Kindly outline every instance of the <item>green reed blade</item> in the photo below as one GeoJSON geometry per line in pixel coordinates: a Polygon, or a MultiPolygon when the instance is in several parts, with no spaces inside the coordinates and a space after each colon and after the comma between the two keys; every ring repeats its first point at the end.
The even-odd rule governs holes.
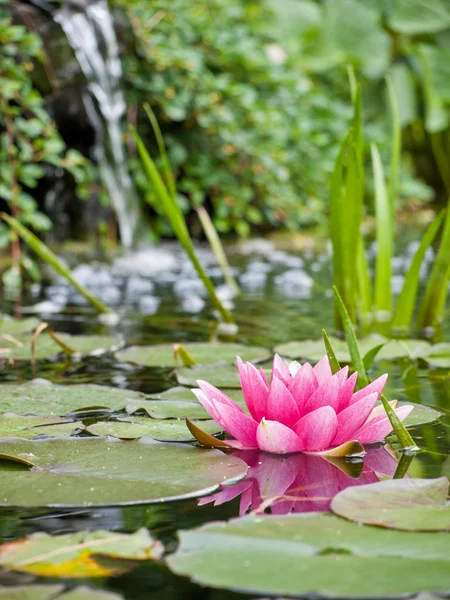
{"type": "Polygon", "coordinates": [[[399,175],[401,156],[402,134],[399,112],[398,103],[391,77],[388,75],[386,79],[387,88],[392,120],[391,159],[388,180],[388,195],[391,208],[391,218],[394,219],[395,211],[395,204],[397,199],[399,175]]]}
{"type": "Polygon", "coordinates": [[[441,240],[435,261],[434,262],[422,302],[420,306],[417,322],[418,328],[435,327],[442,318],[445,307],[450,276],[450,208],[447,209],[444,226],[441,240]]]}
{"type": "Polygon", "coordinates": [[[368,370],[370,369],[379,351],[385,346],[387,342],[385,342],[375,346],[366,352],[366,353],[363,358],[363,361],[365,369],[368,370]]]}
{"type": "Polygon", "coordinates": [[[148,103],[145,103],[144,109],[148,117],[154,133],[157,143],[163,166],[163,171],[165,183],[170,195],[174,198],[176,198],[176,189],[175,182],[166,149],[162,133],[153,111],[148,103]]]}
{"type": "Polygon", "coordinates": [[[104,304],[76,280],[73,276],[69,268],[40,240],[29,230],[14,218],[4,213],[0,213],[0,217],[4,220],[39,257],[74,286],[80,294],[84,296],[89,303],[100,313],[105,313],[114,314],[112,310],[104,304]]]}
{"type": "Polygon", "coordinates": [[[437,217],[428,227],[413,258],[406,274],[402,290],[397,300],[392,326],[398,329],[403,328],[407,329],[410,327],[416,299],[419,280],[420,269],[427,250],[434,240],[441,226],[445,216],[445,209],[437,217]]]}
{"type": "Polygon", "coordinates": [[[177,238],[191,261],[206,289],[214,306],[219,312],[226,323],[234,324],[234,320],[231,314],[223,305],[216,293],[214,286],[197,257],[183,214],[174,197],[171,196],[153,160],[146,149],[144,144],[134,128],[131,128],[136,144],[137,149],[150,184],[153,188],[154,193],[161,209],[168,219],[177,238]]]}
{"type": "Polygon", "coordinates": [[[340,370],[341,368],[331,344],[326,332],[323,328],[322,333],[323,337],[327,355],[329,360],[332,373],[334,374],[340,370]]]}
{"type": "Polygon", "coordinates": [[[377,252],[376,261],[375,284],[375,306],[376,310],[382,313],[391,313],[392,309],[391,282],[392,269],[393,235],[392,218],[390,204],[386,188],[382,162],[376,145],[372,143],[371,148],[375,193],[376,229],[377,252]]]}
{"type": "MultiPolygon", "coordinates": [[[[361,357],[355,331],[344,303],[336,287],[333,288],[335,299],[341,318],[344,328],[347,343],[353,367],[358,373],[357,383],[359,388],[367,386],[369,383],[363,359],[361,357]]],[[[404,448],[415,448],[416,446],[414,441],[404,426],[395,413],[393,408],[389,404],[386,398],[382,394],[381,399],[384,408],[395,433],[399,441],[404,448]]]]}
{"type": "Polygon", "coordinates": [[[360,235],[357,252],[357,271],[356,275],[357,277],[358,299],[358,308],[361,319],[363,322],[368,320],[372,313],[372,285],[370,277],[368,264],[363,239],[360,235]]]}
{"type": "Polygon", "coordinates": [[[232,274],[230,266],[223,246],[219,236],[209,215],[205,208],[199,205],[196,209],[201,224],[210,246],[223,273],[225,280],[228,285],[236,294],[240,294],[240,289],[235,279],[232,274]]]}

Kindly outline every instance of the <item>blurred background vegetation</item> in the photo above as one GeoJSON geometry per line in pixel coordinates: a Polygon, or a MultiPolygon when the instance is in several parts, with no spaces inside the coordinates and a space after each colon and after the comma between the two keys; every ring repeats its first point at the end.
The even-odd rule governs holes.
{"type": "MultiPolygon", "coordinates": [[[[215,0],[191,2],[183,0],[110,0],[119,40],[127,105],[127,121],[135,126],[149,149],[157,144],[142,105],[148,101],[160,123],[177,183],[178,199],[196,234],[201,234],[193,208],[201,203],[209,210],[218,232],[245,236],[279,227],[294,230],[322,223],[328,216],[329,179],[341,140],[347,132],[352,114],[347,68],[351,64],[362,84],[365,143],[376,142],[386,165],[390,161],[391,124],[384,77],[392,76],[403,128],[403,150],[399,206],[420,207],[429,202],[444,203],[450,190],[450,3],[446,0],[215,0]]],[[[42,200],[56,173],[74,188],[67,211],[77,211],[94,196],[96,202],[108,202],[89,152],[89,130],[73,116],[58,89],[58,69],[70,78],[69,58],[47,42],[45,30],[18,5],[39,4],[46,10],[61,4],[54,0],[12,3],[0,0],[0,202],[8,205],[11,213],[37,232],[47,230],[55,218],[42,200]],[[62,105],[69,113],[61,119],[62,105]]],[[[133,140],[124,123],[124,139],[128,149],[130,170],[141,197],[151,193],[139,162],[133,140]]],[[[166,221],[146,209],[154,237],[171,234],[166,221]]],[[[0,229],[0,244],[8,244],[7,229],[0,229]]],[[[105,216],[100,212],[95,227],[105,227],[105,216]]],[[[368,212],[372,209],[369,190],[368,212]]]]}

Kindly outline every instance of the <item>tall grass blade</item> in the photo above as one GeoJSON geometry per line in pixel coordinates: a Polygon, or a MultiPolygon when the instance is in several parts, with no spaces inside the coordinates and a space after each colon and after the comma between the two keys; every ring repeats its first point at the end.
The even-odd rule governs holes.
{"type": "Polygon", "coordinates": [[[149,104],[145,103],[144,109],[148,117],[154,133],[157,143],[163,167],[163,173],[165,182],[170,195],[174,198],[176,198],[176,189],[175,182],[166,149],[163,136],[157,120],[149,104]]]}
{"type": "Polygon", "coordinates": [[[214,306],[218,311],[226,323],[235,324],[231,314],[223,305],[216,293],[214,286],[197,257],[183,214],[174,197],[172,197],[158,171],[157,167],[147,151],[140,137],[132,127],[132,132],[136,142],[136,146],[149,182],[152,187],[160,208],[168,219],[176,236],[192,263],[204,285],[214,306]]]}
{"type": "Polygon", "coordinates": [[[204,232],[218,263],[222,270],[226,282],[236,295],[240,293],[240,289],[236,281],[231,272],[231,269],[219,236],[206,209],[202,206],[198,206],[196,209],[204,232]]]}
{"type": "Polygon", "coordinates": [[[357,276],[358,298],[358,310],[360,318],[363,323],[370,321],[373,307],[372,304],[372,285],[370,277],[368,264],[363,240],[361,234],[358,241],[357,258],[357,276]]]}
{"type": "Polygon", "coordinates": [[[331,343],[324,328],[322,332],[323,337],[327,355],[330,363],[331,370],[333,374],[337,373],[341,368],[334,351],[331,345],[331,343]]]}
{"type": "Polygon", "coordinates": [[[427,250],[434,240],[441,226],[445,216],[445,211],[442,211],[427,229],[413,258],[406,274],[402,290],[397,300],[392,326],[394,329],[410,329],[419,282],[420,269],[427,250]]]}
{"type": "MultiPolygon", "coordinates": [[[[357,383],[360,388],[369,385],[369,380],[365,368],[364,362],[361,356],[359,349],[355,331],[344,303],[336,287],[333,288],[335,299],[343,324],[347,343],[353,367],[358,373],[357,383]]],[[[402,423],[397,416],[384,395],[382,395],[381,400],[384,408],[395,433],[399,441],[404,448],[416,448],[416,444],[402,423]]]]}
{"type": "Polygon", "coordinates": [[[449,205],[446,216],[441,240],[437,255],[433,266],[419,311],[417,322],[418,328],[434,328],[438,323],[441,320],[445,306],[450,276],[450,203],[449,205]]]}
{"type": "Polygon", "coordinates": [[[30,231],[18,221],[5,213],[0,213],[0,216],[39,257],[74,286],[80,294],[84,296],[89,303],[100,313],[114,314],[112,310],[105,305],[92,294],[74,278],[69,268],[40,240],[30,231]]]}
{"type": "Polygon", "coordinates": [[[375,193],[376,227],[377,254],[376,259],[375,288],[375,308],[382,318],[391,314],[392,308],[391,283],[392,267],[393,237],[393,233],[391,209],[386,187],[384,173],[380,155],[375,144],[372,144],[371,148],[375,193]]]}
{"type": "Polygon", "coordinates": [[[400,120],[398,103],[391,77],[388,75],[386,79],[387,88],[392,120],[391,159],[388,180],[388,195],[391,208],[391,218],[394,219],[395,213],[395,205],[398,191],[399,173],[401,157],[402,133],[400,120]]]}

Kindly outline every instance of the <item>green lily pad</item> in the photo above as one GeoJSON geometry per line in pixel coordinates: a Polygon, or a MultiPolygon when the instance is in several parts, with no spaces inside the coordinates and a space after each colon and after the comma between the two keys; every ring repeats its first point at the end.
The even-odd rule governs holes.
{"type": "Polygon", "coordinates": [[[348,488],[336,495],[331,504],[333,512],[352,521],[389,528],[413,531],[450,531],[450,505],[447,501],[449,482],[446,476],[436,479],[397,479],[382,481],[377,483],[348,488]]]}
{"type": "Polygon", "coordinates": [[[412,411],[408,416],[402,423],[407,427],[413,427],[433,422],[440,418],[443,415],[439,411],[427,406],[406,401],[401,401],[397,406],[409,405],[415,407],[412,411]]]}
{"type": "MultiPolygon", "coordinates": [[[[382,343],[386,343],[378,352],[375,360],[393,360],[405,357],[410,357],[415,358],[423,354],[430,345],[427,341],[416,339],[390,340],[378,334],[374,334],[358,340],[361,355],[363,356],[374,347],[382,343]]],[[[313,362],[317,362],[324,356],[325,352],[323,340],[317,340],[293,341],[277,346],[274,350],[282,356],[291,359],[307,359],[313,362]]],[[[329,337],[333,349],[339,362],[344,363],[350,363],[351,361],[346,341],[332,336],[329,337]]]]}
{"type": "Polygon", "coordinates": [[[5,414],[0,416],[0,439],[11,437],[20,437],[26,439],[32,439],[43,435],[52,437],[63,436],[67,436],[77,429],[85,427],[81,422],[69,421],[55,417],[28,417],[5,414]]]}
{"type": "Polygon", "coordinates": [[[0,441],[0,457],[6,460],[5,464],[11,466],[10,459],[38,467],[27,471],[4,470],[0,460],[0,505],[29,507],[102,506],[159,502],[200,496],[213,491],[222,483],[242,477],[248,468],[241,460],[214,450],[203,450],[187,444],[163,443],[146,438],[138,441],[121,441],[108,438],[54,438],[56,439],[30,441],[17,439],[0,441]]]}
{"type": "Polygon", "coordinates": [[[4,315],[0,319],[0,348],[2,347],[5,337],[10,336],[15,337],[24,334],[33,332],[41,322],[36,318],[17,319],[4,315]]]}
{"type": "MultiPolygon", "coordinates": [[[[215,364],[220,362],[235,363],[236,356],[240,356],[244,361],[258,362],[266,359],[270,356],[270,352],[266,349],[261,347],[247,346],[239,344],[223,343],[188,343],[183,345],[195,361],[199,364],[215,364]]],[[[131,362],[152,367],[172,367],[176,366],[174,355],[174,344],[161,344],[150,346],[133,346],[115,354],[117,359],[124,362],[131,362]]]]}
{"type": "Polygon", "coordinates": [[[63,585],[54,584],[52,585],[29,585],[10,587],[6,587],[0,586],[0,599],[5,600],[94,600],[121,600],[123,596],[110,592],[85,586],[80,586],[73,588],[66,592],[63,585]]]}
{"type": "MultiPolygon", "coordinates": [[[[100,355],[106,352],[111,352],[123,346],[123,339],[111,336],[89,335],[75,335],[63,334],[57,333],[58,337],[68,346],[78,354],[84,356],[90,355],[93,356],[100,355]]],[[[5,358],[19,360],[30,360],[32,355],[31,348],[32,335],[19,335],[15,336],[15,341],[0,339],[0,357],[5,358]]],[[[35,358],[38,360],[43,360],[51,358],[63,353],[61,346],[55,342],[51,336],[44,331],[36,340],[35,349],[35,358]]]]}
{"type": "Polygon", "coordinates": [[[67,414],[95,409],[111,410],[116,411],[124,409],[128,402],[135,400],[140,401],[145,397],[138,392],[88,384],[66,386],[53,384],[46,380],[38,379],[19,385],[0,385],[0,413],[30,414],[47,416],[67,414]]]}
{"type": "Polygon", "coordinates": [[[180,545],[177,551],[167,559],[170,568],[179,575],[189,576],[203,585],[255,593],[299,596],[304,595],[311,596],[320,595],[348,598],[365,596],[374,597],[448,590],[450,586],[450,538],[445,534],[407,532],[360,526],[332,515],[307,513],[281,516],[265,515],[240,518],[227,523],[213,523],[193,530],[180,532],[180,545]]]}
{"type": "Polygon", "coordinates": [[[177,380],[180,385],[197,387],[196,381],[200,379],[206,381],[222,390],[224,388],[240,388],[240,382],[237,367],[225,365],[227,366],[195,366],[188,368],[181,368],[177,369],[176,374],[177,380]]]}
{"type": "MultiPolygon", "coordinates": [[[[151,418],[158,419],[178,418],[182,419],[189,418],[190,420],[203,419],[208,419],[211,417],[198,401],[190,388],[178,386],[160,393],[151,395],[151,399],[144,401],[132,401],[128,403],[126,409],[130,415],[138,411],[145,411],[151,418]]],[[[242,407],[246,408],[241,389],[223,389],[222,391],[242,407]]]]}
{"type": "Polygon", "coordinates": [[[424,360],[431,365],[435,367],[444,368],[450,368],[450,343],[446,342],[447,343],[442,343],[431,346],[424,352],[419,356],[424,360]]]}
{"type": "Polygon", "coordinates": [[[0,566],[9,570],[31,573],[38,576],[79,578],[90,577],[106,577],[129,571],[135,564],[120,559],[139,561],[160,558],[163,552],[161,543],[153,539],[144,527],[132,534],[104,531],[81,531],[64,535],[50,535],[46,533],[35,533],[28,537],[3,544],[0,548],[0,566]],[[101,562],[104,557],[108,558],[108,562],[101,562]]]}
{"type": "MultiPolygon", "coordinates": [[[[151,419],[143,417],[122,418],[120,421],[106,421],[96,423],[87,427],[87,431],[96,436],[110,436],[122,439],[137,439],[143,437],[149,437],[156,440],[163,441],[170,441],[187,442],[195,439],[190,432],[185,421],[176,419],[166,420],[151,419]]],[[[202,421],[202,429],[211,434],[219,433],[221,429],[213,420],[202,421]]]]}

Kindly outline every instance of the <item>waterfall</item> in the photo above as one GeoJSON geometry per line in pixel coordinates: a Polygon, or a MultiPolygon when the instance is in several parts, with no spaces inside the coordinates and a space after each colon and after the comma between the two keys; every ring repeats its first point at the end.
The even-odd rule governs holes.
{"type": "Polygon", "coordinates": [[[56,14],[55,19],[61,26],[64,31],[87,81],[87,90],[84,94],[83,99],[88,116],[95,130],[96,136],[94,156],[99,166],[102,181],[109,195],[116,214],[123,247],[130,248],[136,240],[139,227],[139,200],[128,172],[125,151],[122,139],[121,122],[126,110],[126,105],[121,86],[122,71],[117,40],[107,0],[91,0],[84,10],[76,10],[68,5],[56,14]]]}

